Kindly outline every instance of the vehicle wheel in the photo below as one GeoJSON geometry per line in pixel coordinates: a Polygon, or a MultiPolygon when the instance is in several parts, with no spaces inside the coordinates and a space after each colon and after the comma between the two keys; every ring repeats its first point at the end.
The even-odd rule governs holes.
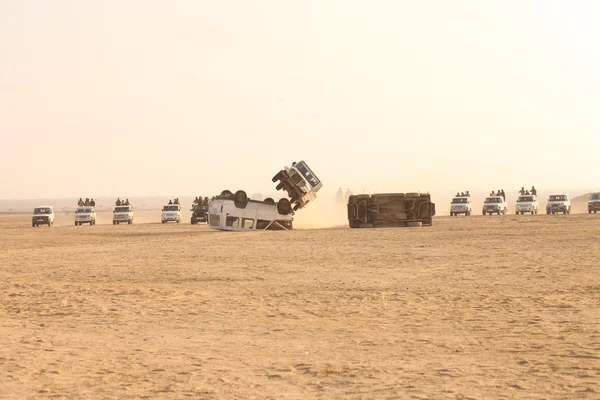
{"type": "Polygon", "coordinates": [[[407,227],[422,227],[422,222],[418,222],[412,221],[407,223],[407,227]]]}
{"type": "Polygon", "coordinates": [[[162,220],[161,223],[164,224],[167,222],[164,220],[162,220]]]}
{"type": "Polygon", "coordinates": [[[197,223],[195,219],[193,218],[191,218],[190,222],[193,226],[194,225],[197,223]]]}
{"type": "Polygon", "coordinates": [[[228,190],[223,190],[225,191],[222,191],[220,196],[226,199],[227,200],[233,200],[234,198],[234,196],[232,192],[228,190]]]}
{"type": "Polygon", "coordinates": [[[32,222],[32,227],[36,227],[36,224],[32,222]]]}
{"type": "Polygon", "coordinates": [[[292,208],[291,204],[289,200],[285,198],[283,198],[278,201],[277,206],[277,212],[282,215],[288,215],[292,212],[292,208]]]}
{"type": "Polygon", "coordinates": [[[563,215],[566,215],[567,214],[567,210],[566,209],[563,211],[563,215]]]}
{"type": "Polygon", "coordinates": [[[244,209],[247,207],[248,203],[248,197],[245,191],[241,190],[239,190],[235,193],[234,198],[234,204],[236,208],[244,209]]]}
{"type": "Polygon", "coordinates": [[[131,218],[129,221],[128,219],[128,223],[130,226],[133,222],[133,221],[131,218]]]}
{"type": "Polygon", "coordinates": [[[180,222],[179,218],[178,220],[177,218],[176,223],[179,224],[180,222]]]}
{"type": "Polygon", "coordinates": [[[482,215],[484,215],[485,217],[486,213],[485,210],[484,212],[483,210],[482,215]]]}
{"type": "Polygon", "coordinates": [[[264,198],[264,203],[266,204],[275,205],[275,203],[274,199],[270,198],[266,198],[265,200],[264,198]]]}
{"type": "Polygon", "coordinates": [[[117,223],[117,222],[113,220],[113,225],[116,225],[117,223]]]}
{"type": "Polygon", "coordinates": [[[276,182],[276,181],[280,180],[282,172],[281,170],[280,172],[275,175],[272,179],[272,182],[276,182]]]}
{"type": "Polygon", "coordinates": [[[454,216],[453,212],[450,212],[450,216],[453,217],[454,216]]]}
{"type": "Polygon", "coordinates": [[[300,204],[296,204],[295,206],[294,204],[293,210],[296,211],[300,208],[300,204]]]}
{"type": "Polygon", "coordinates": [[[284,186],[283,183],[279,183],[276,187],[276,190],[281,190],[283,187],[284,186]]]}
{"type": "Polygon", "coordinates": [[[49,221],[48,223],[48,227],[52,227],[52,225],[53,223],[49,221]]]}
{"type": "Polygon", "coordinates": [[[534,215],[535,211],[533,209],[531,212],[531,215],[534,215]]]}

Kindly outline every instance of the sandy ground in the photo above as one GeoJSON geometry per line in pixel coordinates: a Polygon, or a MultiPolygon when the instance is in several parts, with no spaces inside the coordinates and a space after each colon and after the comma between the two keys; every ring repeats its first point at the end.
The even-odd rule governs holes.
{"type": "Polygon", "coordinates": [[[5,398],[369,398],[600,398],[600,277],[598,273],[600,215],[514,216],[438,218],[432,228],[366,230],[334,229],[281,232],[227,233],[210,231],[204,226],[147,224],[83,227],[30,228],[28,217],[0,217],[0,397],[5,398]]]}

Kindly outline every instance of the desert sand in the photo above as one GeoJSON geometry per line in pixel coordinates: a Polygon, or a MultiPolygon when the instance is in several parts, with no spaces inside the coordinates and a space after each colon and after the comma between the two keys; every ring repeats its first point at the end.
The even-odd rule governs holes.
{"type": "Polygon", "coordinates": [[[431,228],[360,230],[342,228],[280,232],[227,233],[210,231],[206,226],[146,224],[72,227],[67,216],[53,228],[30,228],[29,216],[0,216],[0,397],[8,398],[350,398],[600,398],[600,277],[598,273],[600,216],[584,215],[561,216],[440,217],[431,228]]]}

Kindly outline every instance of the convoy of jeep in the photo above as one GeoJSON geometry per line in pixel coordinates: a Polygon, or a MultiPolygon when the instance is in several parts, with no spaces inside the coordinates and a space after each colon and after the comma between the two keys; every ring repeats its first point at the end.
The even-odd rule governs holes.
{"type": "Polygon", "coordinates": [[[134,219],[132,206],[128,204],[116,206],[113,212],[113,225],[117,225],[121,223],[133,224],[134,219]]]}
{"type": "Polygon", "coordinates": [[[507,210],[507,205],[504,197],[500,196],[490,196],[485,199],[482,209],[482,215],[491,215],[495,213],[499,215],[502,214],[506,214],[507,210]]]}
{"type": "Polygon", "coordinates": [[[75,225],[80,226],[83,224],[96,225],[96,212],[95,207],[91,206],[78,206],[75,212],[75,225]]]}
{"type": "Polygon", "coordinates": [[[377,194],[371,195],[367,194],[355,195],[349,196],[347,208],[349,224],[350,228],[406,227],[432,226],[432,218],[435,214],[435,204],[431,202],[430,194],[412,193],[392,193],[390,194],[377,194]]]}
{"type": "Polygon", "coordinates": [[[516,207],[516,215],[523,215],[526,213],[531,213],[531,215],[538,214],[539,208],[539,203],[536,195],[520,195],[517,200],[516,207]]]}
{"type": "Polygon", "coordinates": [[[55,217],[53,207],[51,206],[39,206],[34,209],[32,217],[32,227],[37,227],[41,225],[48,225],[49,227],[53,226],[55,217]]]}
{"type": "Polygon", "coordinates": [[[600,211],[600,192],[594,192],[590,194],[590,197],[588,203],[588,213],[597,213],[597,211],[600,211]]]}
{"type": "Polygon", "coordinates": [[[570,214],[571,212],[571,205],[568,193],[556,193],[550,195],[546,207],[546,211],[547,215],[551,214],[553,215],[557,213],[570,214]]]}
{"type": "Polygon", "coordinates": [[[452,199],[450,209],[450,216],[456,216],[460,214],[465,214],[466,216],[470,216],[472,212],[472,204],[470,196],[457,196],[452,199]]]}

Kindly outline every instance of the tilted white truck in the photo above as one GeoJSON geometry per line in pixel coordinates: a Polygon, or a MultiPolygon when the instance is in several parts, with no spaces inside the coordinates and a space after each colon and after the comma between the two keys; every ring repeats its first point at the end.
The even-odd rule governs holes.
{"type": "Polygon", "coordinates": [[[294,211],[304,207],[316,198],[316,194],[323,186],[321,182],[304,161],[292,162],[291,167],[286,167],[275,175],[272,180],[274,182],[279,182],[276,187],[277,190],[283,190],[287,192],[293,204],[294,211]]]}

